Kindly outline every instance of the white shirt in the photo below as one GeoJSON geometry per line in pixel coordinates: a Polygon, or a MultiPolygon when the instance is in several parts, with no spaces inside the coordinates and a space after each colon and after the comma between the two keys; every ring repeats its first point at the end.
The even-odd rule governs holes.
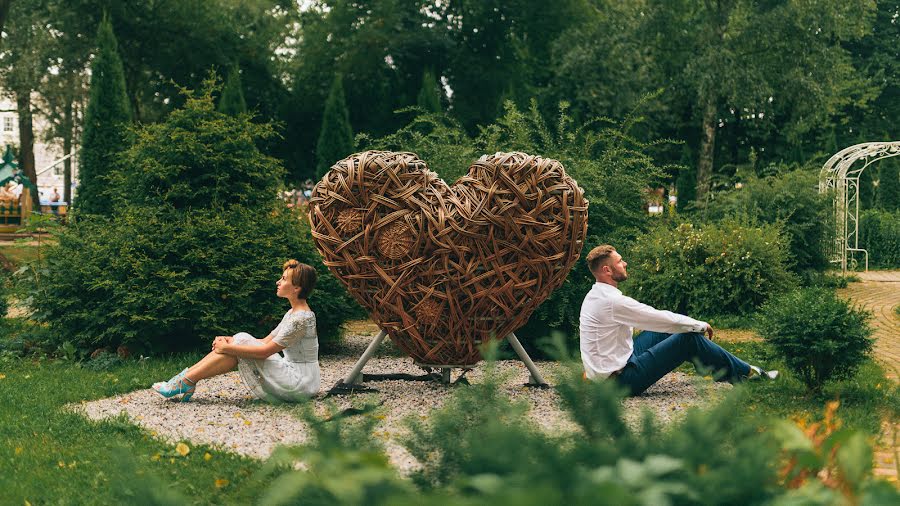
{"type": "Polygon", "coordinates": [[[635,327],[645,330],[668,333],[703,332],[709,327],[707,323],[682,315],[668,311],[658,310],[624,295],[617,288],[605,283],[596,282],[585,297],[580,314],[580,350],[586,376],[591,379],[596,378],[604,379],[625,366],[633,351],[633,331],[635,327]]]}

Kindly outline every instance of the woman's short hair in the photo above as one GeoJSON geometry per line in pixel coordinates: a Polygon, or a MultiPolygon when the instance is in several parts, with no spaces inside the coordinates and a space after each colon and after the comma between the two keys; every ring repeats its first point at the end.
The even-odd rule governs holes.
{"type": "Polygon", "coordinates": [[[616,249],[613,246],[606,244],[595,247],[591,250],[586,257],[586,261],[588,264],[589,268],[592,273],[597,271],[606,261],[616,249]]]}
{"type": "Polygon", "coordinates": [[[291,259],[284,263],[283,270],[289,270],[288,278],[293,286],[302,288],[298,294],[298,298],[303,299],[307,299],[315,286],[317,278],[316,270],[309,265],[300,262],[294,259],[291,259]]]}

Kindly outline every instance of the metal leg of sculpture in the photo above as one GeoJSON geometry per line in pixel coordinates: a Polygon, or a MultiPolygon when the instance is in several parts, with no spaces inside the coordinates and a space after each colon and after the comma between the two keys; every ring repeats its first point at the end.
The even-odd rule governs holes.
{"type": "Polygon", "coordinates": [[[451,368],[447,367],[443,367],[442,369],[441,367],[441,373],[442,383],[446,385],[450,385],[451,375],[451,368]]]}
{"type": "Polygon", "coordinates": [[[386,336],[388,334],[383,330],[380,331],[366,349],[349,374],[343,379],[343,383],[347,385],[354,384],[358,384],[362,383],[362,376],[361,372],[366,363],[370,360],[376,350],[386,336]]]}
{"type": "Polygon", "coordinates": [[[510,333],[507,337],[507,339],[521,360],[524,362],[530,373],[530,378],[527,385],[545,388],[549,386],[544,380],[531,359],[524,349],[514,333],[510,333]]]}

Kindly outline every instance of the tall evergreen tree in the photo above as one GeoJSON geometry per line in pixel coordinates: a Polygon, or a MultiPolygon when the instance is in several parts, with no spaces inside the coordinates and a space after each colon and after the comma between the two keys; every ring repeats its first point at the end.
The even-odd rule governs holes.
{"type": "Polygon", "coordinates": [[[430,69],[426,69],[423,74],[422,85],[417,97],[417,105],[425,110],[429,112],[438,113],[442,112],[441,100],[442,94],[440,87],[436,78],[430,69]]]}
{"type": "Polygon", "coordinates": [[[344,158],[351,154],[354,147],[353,133],[349,118],[349,114],[346,104],[341,74],[336,74],[324,110],[322,125],[317,145],[316,154],[317,164],[316,173],[320,178],[335,162],[344,158]]]}
{"type": "Polygon", "coordinates": [[[894,211],[900,210],[900,163],[898,163],[896,158],[889,158],[879,162],[879,185],[877,195],[877,206],[882,209],[893,212],[894,211]]]}
{"type": "Polygon", "coordinates": [[[75,205],[79,212],[87,214],[109,214],[112,209],[105,191],[106,177],[112,169],[118,156],[128,145],[127,132],[131,119],[128,97],[126,91],[124,72],[111,22],[106,18],[99,25],[97,39],[97,54],[91,66],[91,77],[90,96],[85,115],[80,168],[80,180],[75,205]]]}
{"type": "Polygon", "coordinates": [[[221,95],[218,106],[218,111],[227,114],[234,116],[246,112],[247,108],[242,89],[242,85],[240,77],[240,71],[238,65],[234,65],[230,70],[221,95]]]}

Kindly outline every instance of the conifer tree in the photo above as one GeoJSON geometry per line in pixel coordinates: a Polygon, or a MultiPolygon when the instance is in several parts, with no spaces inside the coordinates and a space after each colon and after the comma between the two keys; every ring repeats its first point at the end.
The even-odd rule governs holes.
{"type": "Polygon", "coordinates": [[[117,157],[128,145],[128,128],[131,122],[131,114],[125,84],[124,71],[112,25],[108,18],[104,18],[98,28],[96,56],[91,66],[90,98],[86,109],[81,154],[79,186],[75,204],[79,212],[86,214],[110,214],[111,206],[106,195],[107,176],[113,168],[117,157]]]}
{"type": "Polygon", "coordinates": [[[894,159],[889,158],[880,162],[879,173],[879,185],[877,195],[877,203],[879,208],[891,212],[900,210],[900,169],[900,164],[894,159]]]}
{"type": "Polygon", "coordinates": [[[342,81],[342,77],[339,73],[334,79],[324,110],[322,125],[317,145],[316,154],[317,163],[316,172],[317,177],[321,177],[336,162],[350,155],[354,147],[353,133],[349,118],[342,81]]]}
{"type": "Polygon", "coordinates": [[[417,97],[417,105],[428,112],[439,113],[442,111],[441,100],[442,93],[436,78],[431,70],[426,69],[423,75],[421,88],[417,97]]]}
{"type": "Polygon", "coordinates": [[[234,116],[246,112],[247,108],[242,89],[242,85],[240,77],[240,71],[238,65],[234,65],[230,70],[221,95],[218,106],[218,111],[227,114],[234,116]]]}

